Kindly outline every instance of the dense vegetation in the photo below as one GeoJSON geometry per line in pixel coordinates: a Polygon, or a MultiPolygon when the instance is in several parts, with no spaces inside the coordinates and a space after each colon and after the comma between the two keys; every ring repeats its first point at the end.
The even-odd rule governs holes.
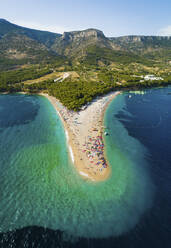
{"type": "Polygon", "coordinates": [[[79,66],[80,79],[78,80],[67,79],[61,82],[55,82],[51,79],[38,83],[34,83],[34,79],[38,78],[45,75],[51,74],[52,70],[47,67],[45,68],[39,68],[38,66],[29,68],[3,72],[0,73],[0,91],[3,92],[7,91],[11,92],[26,91],[24,92],[35,93],[41,92],[43,91],[57,98],[69,109],[75,110],[79,110],[82,106],[92,101],[94,97],[100,96],[114,90],[129,89],[133,89],[151,87],[165,86],[171,83],[171,76],[167,72],[164,77],[164,81],[160,80],[154,81],[142,81],[137,72],[137,76],[136,74],[127,69],[115,70],[97,68],[96,72],[90,71],[89,74],[96,73],[98,80],[93,80],[87,76],[87,81],[85,77],[81,76],[84,70],[86,75],[89,75],[85,68],[81,70],[79,66]],[[30,84],[23,83],[23,81],[27,80],[32,78],[33,82],[30,84]]]}
{"type": "Polygon", "coordinates": [[[86,56],[82,59],[81,63],[83,64],[90,65],[98,65],[99,60],[100,61],[104,63],[105,65],[109,65],[110,63],[111,62],[115,62],[119,63],[126,64],[133,62],[147,64],[149,64],[149,61],[144,58],[134,54],[124,51],[118,51],[112,50],[108,48],[100,48],[96,46],[91,46],[87,48],[86,52],[86,56]]]}
{"type": "Polygon", "coordinates": [[[46,32],[20,27],[0,18],[0,92],[16,92],[23,91],[33,93],[45,91],[59,99],[68,109],[77,110],[83,105],[91,102],[93,98],[107,93],[114,90],[162,86],[170,84],[171,80],[171,37],[139,36],[129,36],[114,38],[108,38],[104,36],[103,32],[93,29],[83,30],[85,31],[68,32],[63,35],[46,32]],[[73,76],[59,82],[55,81],[56,77],[61,77],[61,72],[69,72],[74,72],[73,76]],[[146,81],[141,77],[149,74],[153,74],[164,79],[155,81],[146,81]],[[32,80],[27,83],[26,80],[32,80]]]}
{"type": "Polygon", "coordinates": [[[42,69],[31,67],[31,68],[15,70],[0,72],[0,91],[3,92],[8,91],[12,92],[21,91],[22,89],[22,85],[24,85],[20,82],[31,79],[36,79],[40,77],[48,74],[52,72],[50,69],[46,68],[42,68],[42,69]]]}
{"type": "Polygon", "coordinates": [[[33,68],[23,69],[15,70],[0,72],[0,82],[4,84],[12,84],[19,83],[23,81],[31,79],[35,79],[48,74],[52,72],[52,70],[47,68],[39,69],[32,67],[33,68]]]}
{"type": "Polygon", "coordinates": [[[153,87],[166,86],[171,83],[171,76],[167,82],[159,81],[145,81],[140,83],[140,81],[136,79],[128,81],[122,84],[118,84],[115,80],[108,80],[96,82],[94,81],[84,82],[86,81],[74,81],[76,82],[69,81],[65,81],[58,83],[53,82],[55,81],[48,81],[24,86],[24,90],[30,93],[35,93],[45,91],[50,95],[54,96],[62,102],[68,109],[76,111],[80,109],[84,105],[91,102],[95,97],[103,95],[109,92],[114,90],[133,89],[153,87]]]}

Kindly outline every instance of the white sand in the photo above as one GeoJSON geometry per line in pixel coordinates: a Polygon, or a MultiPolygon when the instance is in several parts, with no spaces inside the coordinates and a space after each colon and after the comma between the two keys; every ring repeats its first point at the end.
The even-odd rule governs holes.
{"type": "Polygon", "coordinates": [[[70,111],[61,104],[56,98],[43,94],[45,96],[49,99],[57,111],[64,125],[67,140],[69,147],[69,151],[71,159],[79,173],[81,175],[88,178],[93,181],[100,181],[104,180],[108,178],[111,172],[110,166],[109,165],[105,158],[104,149],[100,158],[104,158],[104,160],[100,160],[99,157],[98,152],[92,148],[94,144],[94,141],[90,141],[90,137],[94,140],[96,140],[98,136],[102,136],[103,132],[103,117],[105,109],[110,102],[114,97],[121,92],[114,92],[102,97],[100,97],[95,100],[85,109],[81,111],[77,112],[70,111]],[[105,165],[103,164],[105,159],[105,165]]]}

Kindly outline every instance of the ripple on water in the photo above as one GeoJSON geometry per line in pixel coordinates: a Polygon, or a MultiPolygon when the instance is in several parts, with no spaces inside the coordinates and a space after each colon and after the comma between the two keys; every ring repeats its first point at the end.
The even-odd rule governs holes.
{"type": "MultiPolygon", "coordinates": [[[[116,236],[128,231],[135,226],[140,219],[145,210],[149,208],[152,197],[152,186],[146,168],[142,153],[145,153],[142,146],[125,132],[124,138],[132,144],[132,148],[136,148],[136,157],[128,156],[126,152],[122,151],[113,143],[109,145],[110,140],[106,140],[107,144],[107,154],[112,167],[112,175],[107,181],[98,183],[92,183],[84,181],[76,172],[72,164],[68,159],[68,153],[62,125],[54,114],[55,110],[46,99],[41,97],[36,99],[41,107],[34,121],[25,125],[26,129],[37,130],[36,142],[14,151],[7,164],[4,173],[3,178],[0,182],[0,188],[2,193],[0,204],[0,225],[1,231],[6,231],[27,226],[31,226],[36,225],[50,228],[55,230],[59,229],[69,235],[85,237],[103,237],[116,236]],[[58,120],[59,127],[50,125],[58,120]],[[47,139],[47,133],[49,134],[47,139]]],[[[124,127],[117,122],[117,132],[124,132],[124,127]]],[[[35,139],[31,134],[30,139],[35,139]]]]}

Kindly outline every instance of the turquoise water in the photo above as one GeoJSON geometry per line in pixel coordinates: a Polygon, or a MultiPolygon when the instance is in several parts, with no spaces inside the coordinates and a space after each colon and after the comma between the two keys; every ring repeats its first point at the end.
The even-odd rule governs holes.
{"type": "Polygon", "coordinates": [[[105,116],[105,123],[110,129],[110,136],[106,137],[106,153],[112,169],[111,177],[107,181],[98,183],[93,183],[85,181],[77,174],[73,165],[68,157],[68,153],[64,131],[62,124],[58,117],[54,108],[46,98],[39,96],[11,95],[0,95],[0,171],[1,175],[0,180],[0,232],[5,232],[29,226],[39,226],[62,231],[68,236],[91,238],[105,238],[113,236],[117,236],[127,232],[134,228],[151,206],[153,198],[154,187],[151,181],[147,162],[144,160],[148,153],[144,146],[137,140],[130,136],[122,124],[116,118],[114,124],[111,115],[115,114],[125,107],[125,98],[123,94],[116,98],[109,107],[105,116]]]}

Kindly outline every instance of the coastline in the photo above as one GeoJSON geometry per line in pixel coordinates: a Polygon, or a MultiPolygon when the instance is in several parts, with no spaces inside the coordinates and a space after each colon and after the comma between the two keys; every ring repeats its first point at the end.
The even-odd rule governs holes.
{"type": "Polygon", "coordinates": [[[105,150],[103,140],[103,134],[104,130],[103,122],[104,116],[106,109],[110,103],[120,92],[119,91],[113,92],[101,97],[99,97],[93,101],[90,105],[87,105],[85,109],[77,112],[70,111],[65,107],[54,97],[44,93],[38,94],[45,97],[51,102],[58,114],[64,126],[70,158],[75,167],[79,174],[81,176],[85,179],[92,181],[103,181],[107,179],[110,175],[112,171],[106,158],[105,154],[105,150]]]}

